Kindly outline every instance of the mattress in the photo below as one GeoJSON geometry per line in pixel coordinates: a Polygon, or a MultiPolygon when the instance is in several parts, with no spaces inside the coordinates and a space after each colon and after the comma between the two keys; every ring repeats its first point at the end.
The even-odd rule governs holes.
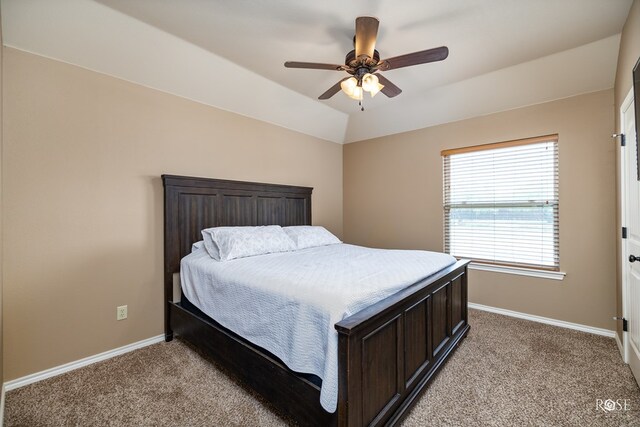
{"type": "Polygon", "coordinates": [[[436,252],[374,249],[344,244],[336,244],[281,253],[263,255],[221,262],[213,260],[202,247],[196,247],[192,253],[182,259],[180,275],[183,293],[194,306],[226,328],[272,353],[294,371],[318,376],[322,381],[319,403],[329,412],[336,411],[338,392],[338,335],[334,325],[343,319],[453,264],[457,260],[449,255],[436,252]]]}

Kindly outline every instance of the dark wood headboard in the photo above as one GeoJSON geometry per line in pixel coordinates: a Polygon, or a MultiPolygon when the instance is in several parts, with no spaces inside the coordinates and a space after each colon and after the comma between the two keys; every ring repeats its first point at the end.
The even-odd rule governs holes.
{"type": "Polygon", "coordinates": [[[164,252],[165,276],[169,276],[179,271],[180,260],[191,252],[192,243],[202,240],[201,229],[218,226],[297,225],[311,225],[311,200],[312,188],[295,186],[166,175],[162,175],[164,190],[164,231],[165,235],[164,252]]]}

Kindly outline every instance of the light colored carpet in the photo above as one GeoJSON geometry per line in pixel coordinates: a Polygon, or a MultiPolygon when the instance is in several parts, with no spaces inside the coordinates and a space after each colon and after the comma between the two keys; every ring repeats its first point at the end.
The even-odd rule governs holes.
{"type": "MultiPolygon", "coordinates": [[[[470,310],[471,331],[404,421],[404,426],[640,426],[640,391],[628,367],[622,363],[614,340],[478,311],[470,310]],[[596,399],[627,399],[630,410],[605,411],[596,408],[596,399]]],[[[286,425],[287,421],[274,413],[264,402],[229,378],[201,355],[179,340],[145,348],[10,392],[6,395],[5,426],[108,426],[248,426],[252,425],[267,426],[286,425]]]]}

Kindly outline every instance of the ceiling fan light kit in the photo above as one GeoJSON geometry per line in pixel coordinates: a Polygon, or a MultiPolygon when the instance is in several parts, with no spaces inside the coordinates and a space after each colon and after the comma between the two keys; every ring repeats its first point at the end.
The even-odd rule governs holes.
{"type": "Polygon", "coordinates": [[[356,18],[355,25],[356,30],[354,38],[355,49],[348,53],[345,59],[345,65],[287,61],[284,65],[288,68],[298,68],[345,71],[352,76],[341,80],[317,98],[322,100],[330,98],[341,90],[349,97],[359,101],[359,105],[362,106],[363,92],[369,92],[373,98],[379,91],[391,98],[398,95],[403,91],[383,76],[379,72],[415,65],[438,61],[446,59],[449,52],[446,46],[421,51],[381,60],[378,52],[375,47],[379,24],[379,19],[372,17],[365,16],[356,18]]]}
{"type": "Polygon", "coordinates": [[[378,77],[373,74],[367,73],[363,77],[359,82],[355,77],[351,77],[345,80],[341,81],[340,85],[343,92],[348,96],[353,99],[361,101],[363,97],[363,92],[369,92],[372,98],[381,90],[384,86],[379,83],[378,77]]]}

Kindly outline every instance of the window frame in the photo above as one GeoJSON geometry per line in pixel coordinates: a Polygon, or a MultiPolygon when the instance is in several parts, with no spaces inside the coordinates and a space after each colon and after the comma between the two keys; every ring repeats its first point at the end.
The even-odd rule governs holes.
{"type": "MultiPolygon", "coordinates": [[[[447,165],[447,158],[459,154],[491,150],[542,143],[553,143],[554,151],[554,167],[553,171],[554,187],[554,196],[551,203],[554,209],[553,246],[554,265],[548,265],[507,261],[496,259],[490,260],[472,257],[464,257],[472,260],[472,268],[488,271],[506,272],[528,276],[534,276],[562,280],[565,275],[560,269],[560,223],[559,216],[560,212],[559,177],[559,139],[557,133],[535,137],[442,150],[441,154],[443,163],[443,248],[445,252],[457,257],[461,257],[451,253],[450,247],[451,221],[449,217],[452,206],[464,204],[447,202],[450,189],[446,185],[451,182],[451,167],[447,165]]],[[[496,203],[490,205],[478,203],[475,207],[487,207],[496,206],[501,204],[505,207],[514,207],[519,204],[523,207],[529,207],[534,208],[549,205],[538,202],[524,203],[515,201],[496,203]]]]}

